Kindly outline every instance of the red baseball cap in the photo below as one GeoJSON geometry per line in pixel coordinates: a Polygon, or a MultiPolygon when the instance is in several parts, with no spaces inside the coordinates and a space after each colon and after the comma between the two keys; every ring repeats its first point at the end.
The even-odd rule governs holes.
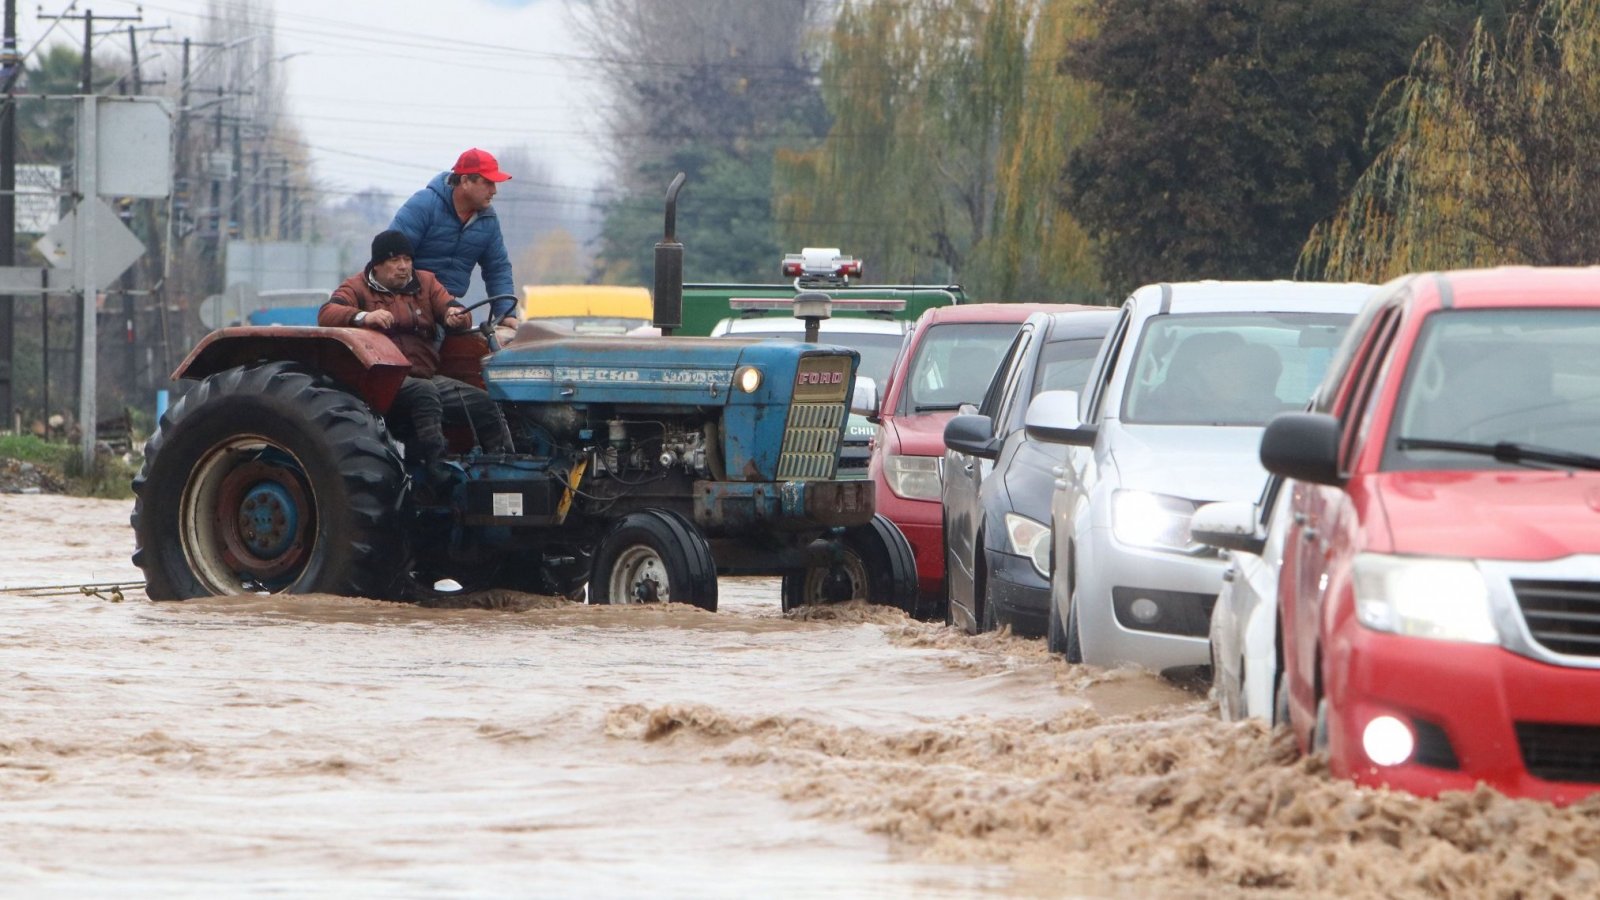
{"type": "Polygon", "coordinates": [[[451,172],[460,175],[475,174],[493,182],[503,182],[509,180],[512,176],[500,170],[496,158],[486,151],[477,148],[473,148],[461,153],[451,172]]]}

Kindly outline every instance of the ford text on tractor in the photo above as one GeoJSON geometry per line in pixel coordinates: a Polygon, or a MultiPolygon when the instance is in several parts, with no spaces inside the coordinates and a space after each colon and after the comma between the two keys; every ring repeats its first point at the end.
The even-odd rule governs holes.
{"type": "MultiPolygon", "coordinates": [[[[194,383],[162,417],[134,486],[135,563],[144,571],[150,598],[174,600],[220,594],[317,592],[425,601],[443,592],[498,587],[567,595],[602,604],[677,601],[715,610],[718,573],[784,575],[786,605],[858,599],[912,609],[917,578],[909,545],[892,523],[874,513],[873,484],[835,478],[859,354],[826,344],[670,336],[680,325],[683,248],[673,238],[679,175],[668,192],[665,239],[656,247],[655,323],[666,337],[580,337],[527,325],[502,349],[487,328],[445,338],[440,371],[480,382],[500,407],[513,431],[514,453],[486,456],[471,433],[452,435],[451,485],[423,491],[420,463],[405,454],[405,424],[384,418],[410,366],[388,337],[366,329],[287,326],[222,328],[201,340],[174,375],[194,383]]],[[[826,317],[826,297],[795,314],[826,317]]]]}

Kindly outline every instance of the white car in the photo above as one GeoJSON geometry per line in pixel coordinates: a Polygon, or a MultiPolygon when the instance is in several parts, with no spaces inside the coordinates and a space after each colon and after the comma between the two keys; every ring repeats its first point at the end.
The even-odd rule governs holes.
{"type": "Polygon", "coordinates": [[[1029,437],[1071,445],[1052,500],[1053,562],[1047,641],[1070,661],[1101,665],[1138,664],[1174,677],[1194,677],[1210,664],[1209,623],[1225,565],[1214,549],[1191,538],[1190,520],[1198,506],[1214,501],[1250,501],[1259,495],[1267,476],[1256,455],[1264,422],[1276,413],[1304,408],[1349,324],[1373,288],[1363,284],[1321,284],[1280,281],[1161,284],[1142,287],[1123,304],[1120,319],[1102,347],[1085,392],[1047,392],[1035,398],[1025,418],[1029,437]]]}
{"type": "Polygon", "coordinates": [[[1211,617],[1212,691],[1224,720],[1235,721],[1253,717],[1273,725],[1287,722],[1274,697],[1282,653],[1277,645],[1278,583],[1283,561],[1286,510],[1292,493],[1282,490],[1284,479],[1271,475],[1260,499],[1253,503],[1227,502],[1207,504],[1195,512],[1191,529],[1194,539],[1226,551],[1229,563],[1211,617]]]}

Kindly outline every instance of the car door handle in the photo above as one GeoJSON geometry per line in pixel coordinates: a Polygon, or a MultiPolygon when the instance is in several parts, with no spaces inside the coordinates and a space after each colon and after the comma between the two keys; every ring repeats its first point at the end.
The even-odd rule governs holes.
{"type": "Polygon", "coordinates": [[[1303,526],[1307,524],[1309,520],[1308,516],[1302,512],[1295,512],[1293,515],[1293,523],[1298,526],[1303,526]]]}
{"type": "Polygon", "coordinates": [[[974,463],[970,460],[965,463],[963,467],[965,472],[969,474],[973,473],[974,469],[974,463]]]}
{"type": "Polygon", "coordinates": [[[1318,536],[1316,529],[1307,527],[1301,531],[1301,538],[1305,541],[1314,541],[1318,536]]]}
{"type": "Polygon", "coordinates": [[[1057,478],[1063,478],[1066,473],[1065,467],[1061,466],[1052,467],[1052,475],[1057,478]]]}

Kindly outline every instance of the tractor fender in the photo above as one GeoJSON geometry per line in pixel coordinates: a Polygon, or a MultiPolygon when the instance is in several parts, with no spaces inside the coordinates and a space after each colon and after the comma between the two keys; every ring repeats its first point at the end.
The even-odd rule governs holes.
{"type": "Polygon", "coordinates": [[[310,371],[328,376],[361,399],[378,414],[386,414],[411,367],[406,357],[385,334],[358,328],[287,326],[240,326],[215,330],[200,341],[174,372],[172,378],[198,380],[227,369],[269,361],[290,361],[302,364],[310,371]]]}

